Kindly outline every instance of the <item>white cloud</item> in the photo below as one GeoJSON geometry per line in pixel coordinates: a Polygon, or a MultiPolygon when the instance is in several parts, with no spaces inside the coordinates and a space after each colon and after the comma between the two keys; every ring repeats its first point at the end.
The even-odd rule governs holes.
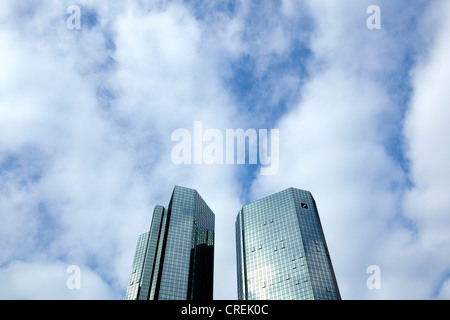
{"type": "Polygon", "coordinates": [[[87,267],[83,266],[78,266],[79,273],[67,268],[71,266],[59,261],[47,262],[49,261],[38,260],[29,262],[17,261],[11,263],[5,267],[0,269],[0,279],[2,286],[0,289],[0,297],[3,299],[24,299],[28,300],[43,299],[71,300],[78,299],[120,299],[121,297],[111,292],[110,286],[96,273],[87,267]],[[79,287],[71,286],[73,280],[78,274],[79,287]]]}
{"type": "MultiPolygon", "coordinates": [[[[4,0],[0,13],[0,150],[0,243],[5,248],[0,255],[1,297],[22,299],[123,298],[138,234],[148,230],[154,205],[168,203],[174,184],[196,188],[216,214],[216,240],[215,299],[236,298],[236,282],[234,221],[246,191],[242,188],[241,167],[224,165],[176,166],[170,162],[171,132],[179,127],[192,130],[194,119],[203,121],[204,129],[248,128],[249,124],[266,123],[246,110],[237,110],[233,94],[225,84],[232,74],[229,67],[243,56],[250,55],[256,64],[254,71],[262,76],[298,42],[308,46],[314,55],[307,67],[310,78],[292,72],[267,74],[273,104],[292,91],[301,90],[301,101],[280,119],[280,170],[277,176],[258,177],[252,189],[254,199],[290,186],[309,189],[316,198],[343,298],[377,298],[430,297],[440,284],[440,297],[445,297],[447,285],[438,283],[448,262],[439,253],[448,243],[446,209],[448,149],[443,139],[449,133],[445,122],[449,97],[445,90],[448,65],[448,22],[436,27],[436,21],[444,21],[444,2],[439,2],[419,20],[433,26],[422,29],[422,38],[440,30],[427,57],[414,71],[414,93],[404,135],[408,140],[413,188],[407,192],[403,213],[401,205],[405,174],[385,148],[387,139],[399,131],[394,125],[402,116],[386,83],[401,63],[410,38],[397,31],[404,17],[395,18],[388,8],[400,9],[402,5],[384,3],[382,7],[382,30],[370,33],[366,28],[366,4],[346,1],[331,5],[322,1],[299,2],[285,1],[279,6],[265,4],[257,16],[247,3],[239,4],[232,14],[218,11],[202,19],[194,18],[193,9],[182,3],[132,1],[114,4],[104,1],[82,1],[79,6],[96,14],[96,23],[89,27],[83,23],[80,32],[66,29],[66,8],[60,1],[48,1],[25,4],[4,0]],[[378,263],[382,271],[382,290],[373,292],[366,288],[366,267],[378,263]],[[71,264],[79,265],[82,272],[82,290],[67,290],[65,269],[71,264]],[[434,273],[424,277],[425,260],[438,266],[434,273]],[[417,226],[417,235],[402,224],[405,220],[417,226]],[[307,24],[311,29],[298,31],[307,24]]],[[[258,106],[250,106],[259,112],[272,113],[258,106]]]]}
{"type": "Polygon", "coordinates": [[[437,298],[443,300],[448,300],[450,297],[450,281],[448,280],[446,280],[442,285],[438,294],[437,298]]]}
{"type": "MultiPolygon", "coordinates": [[[[450,238],[447,233],[450,226],[449,214],[450,202],[448,198],[450,175],[448,164],[450,160],[450,149],[446,139],[450,136],[450,131],[447,120],[450,119],[450,113],[448,107],[450,103],[450,96],[448,88],[450,65],[448,58],[450,51],[449,35],[450,31],[450,7],[447,1],[436,2],[429,11],[429,16],[433,18],[432,24],[439,23],[438,31],[432,39],[432,45],[427,53],[413,71],[414,92],[412,97],[411,106],[405,121],[405,136],[408,140],[408,156],[411,162],[410,176],[413,186],[406,193],[404,203],[404,211],[406,216],[415,222],[417,229],[418,236],[425,252],[432,252],[436,258],[433,265],[432,280],[441,277],[448,269],[449,262],[443,252],[450,244],[450,238]]],[[[424,24],[424,28],[429,29],[429,24],[424,24]]]]}

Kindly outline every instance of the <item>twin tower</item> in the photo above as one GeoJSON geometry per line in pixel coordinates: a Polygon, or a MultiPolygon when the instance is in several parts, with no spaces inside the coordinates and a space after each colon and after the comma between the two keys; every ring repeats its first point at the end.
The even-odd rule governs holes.
{"type": "MultiPolygon", "coordinates": [[[[341,298],[324,236],[315,202],[310,192],[293,188],[289,188],[246,205],[239,211],[236,221],[236,250],[238,299],[243,300],[300,300],[305,299],[332,300],[341,298]]],[[[156,206],[149,231],[139,236],[126,295],[127,300],[213,300],[214,237],[215,215],[196,190],[175,186],[168,207],[156,206]]]]}

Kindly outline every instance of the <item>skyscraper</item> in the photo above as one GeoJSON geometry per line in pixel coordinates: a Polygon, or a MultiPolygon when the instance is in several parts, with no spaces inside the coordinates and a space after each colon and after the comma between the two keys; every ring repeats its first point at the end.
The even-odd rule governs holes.
{"type": "Polygon", "coordinates": [[[175,186],[168,207],[156,206],[154,210],[150,230],[139,236],[126,295],[126,300],[212,300],[213,296],[214,235],[215,221],[215,215],[196,190],[175,186]]]}
{"type": "Polygon", "coordinates": [[[279,300],[310,299],[325,300],[340,299],[340,294],[319,217],[315,201],[310,192],[294,188],[290,188],[244,206],[237,215],[236,226],[237,267],[238,281],[238,299],[243,300],[279,300]]]}

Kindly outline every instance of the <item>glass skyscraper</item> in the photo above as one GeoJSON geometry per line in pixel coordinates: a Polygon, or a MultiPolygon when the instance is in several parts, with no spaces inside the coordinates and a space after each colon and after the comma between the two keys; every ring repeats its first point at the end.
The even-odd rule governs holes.
{"type": "Polygon", "coordinates": [[[130,300],[213,300],[214,233],[215,223],[215,215],[196,190],[175,186],[169,205],[165,207],[157,205],[154,210],[150,230],[139,236],[125,299],[130,300]]]}
{"type": "Polygon", "coordinates": [[[237,215],[236,224],[237,267],[238,281],[238,299],[243,300],[292,300],[303,299],[326,300],[341,299],[333,268],[320,221],[315,201],[310,192],[294,188],[290,188],[244,206],[237,215]]]}

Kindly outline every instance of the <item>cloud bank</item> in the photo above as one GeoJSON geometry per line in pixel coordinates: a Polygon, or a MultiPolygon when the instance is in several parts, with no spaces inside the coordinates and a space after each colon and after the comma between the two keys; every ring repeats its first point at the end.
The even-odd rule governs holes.
{"type": "Polygon", "coordinates": [[[450,260],[445,256],[450,240],[448,234],[449,148],[447,144],[450,95],[448,89],[450,42],[450,8],[446,1],[391,2],[381,0],[381,30],[369,30],[366,26],[368,1],[271,1],[260,3],[241,1],[121,1],[80,1],[81,29],[67,29],[69,1],[45,1],[21,3],[7,0],[0,5],[0,281],[1,299],[123,299],[138,235],[148,230],[155,204],[167,205],[174,184],[195,188],[216,213],[215,299],[236,299],[236,281],[234,220],[243,204],[291,186],[311,191],[316,200],[343,299],[449,299],[450,260]],[[204,129],[280,129],[279,173],[272,176],[259,176],[258,165],[175,165],[171,160],[171,132],[182,127],[194,131],[194,121],[202,121],[204,129]],[[369,289],[366,284],[368,266],[377,264],[381,271],[381,289],[369,289]],[[81,289],[67,288],[69,265],[79,265],[81,272],[81,289]]]}

